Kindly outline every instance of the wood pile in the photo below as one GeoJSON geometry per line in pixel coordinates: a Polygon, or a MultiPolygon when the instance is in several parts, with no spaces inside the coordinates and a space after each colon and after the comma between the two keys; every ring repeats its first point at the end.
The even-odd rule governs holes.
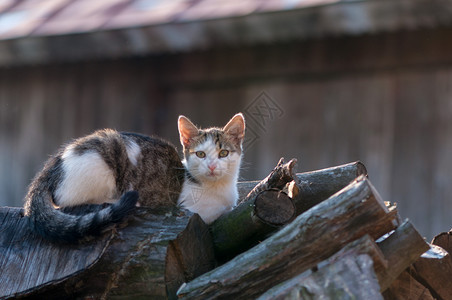
{"type": "Polygon", "coordinates": [[[177,209],[170,213],[140,208],[118,227],[108,231],[100,239],[79,245],[56,245],[41,239],[28,230],[20,208],[0,208],[0,299],[19,297],[48,299],[79,298],[107,299],[114,298],[134,299],[138,298],[201,299],[232,298],[243,299],[379,299],[451,299],[452,261],[449,254],[452,247],[452,232],[440,234],[430,244],[426,243],[409,221],[400,219],[395,205],[383,201],[368,178],[366,168],[359,162],[306,173],[295,174],[296,159],[286,163],[281,159],[275,169],[262,181],[239,183],[241,203],[232,211],[208,226],[197,216],[177,209]]]}

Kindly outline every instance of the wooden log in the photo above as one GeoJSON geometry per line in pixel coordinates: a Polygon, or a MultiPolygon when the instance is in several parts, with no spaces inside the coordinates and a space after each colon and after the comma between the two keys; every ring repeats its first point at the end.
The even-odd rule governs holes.
{"type": "Polygon", "coordinates": [[[292,197],[297,208],[297,215],[300,214],[328,198],[345,187],[358,177],[361,176],[367,176],[367,171],[365,167],[360,161],[355,162],[343,165],[310,172],[297,174],[299,181],[297,184],[298,192],[292,197]]]}
{"type": "MultiPolygon", "coordinates": [[[[378,291],[382,292],[388,288],[395,278],[399,277],[402,272],[414,262],[418,259],[421,254],[428,248],[428,246],[414,227],[409,221],[406,221],[377,245],[368,235],[352,242],[328,259],[317,265],[320,272],[323,268],[328,268],[345,257],[355,257],[361,255],[367,255],[372,259],[373,267],[378,284],[378,291]]],[[[304,278],[312,275],[302,274],[280,286],[272,289],[263,295],[273,296],[280,295],[287,295],[291,290],[291,285],[293,285],[294,290],[297,291],[301,288],[305,288],[304,284],[304,278]]],[[[322,287],[323,279],[317,277],[317,284],[322,287]]],[[[357,295],[356,298],[373,299],[371,295],[364,297],[357,295]]],[[[317,299],[322,296],[321,292],[316,292],[317,299]]],[[[337,281],[342,282],[342,278],[337,278],[337,281]]],[[[333,280],[333,278],[326,277],[327,280],[333,280]]],[[[337,292],[341,292],[340,288],[337,288],[337,292]]],[[[261,299],[272,299],[272,297],[266,298],[261,299]]],[[[353,286],[355,290],[360,290],[353,286]]]]}
{"type": "Polygon", "coordinates": [[[413,265],[411,275],[419,282],[428,288],[433,297],[437,299],[447,299],[452,297],[452,286],[451,282],[452,276],[452,260],[450,254],[441,247],[434,245],[430,245],[430,249],[421,256],[413,265]]]}
{"type": "Polygon", "coordinates": [[[211,269],[215,266],[210,238],[207,227],[197,215],[189,222],[191,216],[177,211],[173,214],[166,214],[146,208],[137,208],[136,212],[128,217],[118,230],[109,232],[95,240],[78,246],[70,245],[52,244],[31,232],[18,208],[0,208],[0,217],[2,232],[0,236],[0,298],[25,297],[48,299],[83,298],[144,297],[166,299],[168,291],[174,297],[174,290],[179,281],[187,281],[211,269]],[[183,246],[185,251],[178,251],[183,246]]]}
{"type": "Polygon", "coordinates": [[[298,276],[268,291],[259,297],[258,300],[308,299],[356,299],[379,300],[383,298],[379,291],[380,288],[373,269],[373,261],[367,254],[360,254],[358,255],[347,255],[336,261],[313,273],[308,276],[298,276]]]}
{"type": "Polygon", "coordinates": [[[275,231],[283,225],[289,223],[295,217],[295,207],[291,199],[283,192],[279,190],[268,190],[258,194],[254,194],[239,206],[229,213],[222,216],[209,226],[212,233],[216,258],[220,261],[225,261],[250,248],[266,238],[270,233],[275,231]]]}
{"type": "Polygon", "coordinates": [[[264,239],[271,233],[276,231],[283,225],[291,221],[294,216],[298,215],[326,199],[346,186],[360,175],[367,176],[366,167],[360,162],[355,162],[335,167],[294,175],[297,160],[293,159],[286,164],[282,158],[277,165],[265,179],[260,182],[258,181],[241,182],[238,186],[241,204],[230,213],[221,217],[210,226],[214,239],[215,251],[218,260],[225,261],[257,244],[264,239]],[[296,214],[291,216],[292,205],[287,197],[280,197],[278,202],[269,201],[280,207],[273,207],[256,204],[254,196],[260,191],[272,188],[283,189],[289,182],[293,182],[288,189],[289,197],[294,199],[296,214]],[[259,211],[273,211],[272,215],[280,220],[275,222],[259,215],[259,211]]]}
{"type": "Polygon", "coordinates": [[[296,179],[295,171],[297,160],[293,159],[286,163],[284,163],[284,158],[280,158],[278,163],[268,176],[256,184],[253,188],[247,195],[243,202],[247,199],[252,198],[256,195],[263,191],[270,189],[277,189],[282,190],[286,185],[288,183],[296,179]]]}
{"type": "MultiPolygon", "coordinates": [[[[308,172],[296,174],[297,180],[301,187],[301,193],[300,198],[304,202],[306,202],[305,209],[301,208],[297,209],[304,211],[318,203],[326,199],[346,186],[358,177],[362,175],[367,176],[367,171],[365,167],[361,162],[358,161],[342,165],[324,169],[308,172]]],[[[239,199],[244,199],[246,196],[260,181],[248,181],[244,182],[239,182],[238,187],[239,195],[239,199]]]]}
{"type": "MultiPolygon", "coordinates": [[[[20,209],[0,208],[2,234],[0,238],[0,253],[7,253],[0,257],[0,297],[20,296],[44,297],[50,299],[72,296],[81,297],[121,297],[128,294],[138,297],[143,296],[158,297],[174,296],[174,291],[180,283],[188,281],[215,266],[215,261],[210,255],[212,249],[204,223],[198,221],[190,223],[186,230],[194,233],[179,235],[189,222],[189,216],[176,212],[171,215],[163,215],[159,212],[143,208],[138,208],[136,214],[127,219],[127,226],[106,234],[91,242],[77,247],[51,244],[41,239],[29,231],[20,213],[20,209]]],[[[266,221],[272,230],[289,221],[293,205],[290,199],[285,193],[278,190],[255,193],[257,216],[266,221]],[[275,218],[272,214],[264,214],[269,211],[276,211],[281,214],[275,218]],[[272,201],[275,197],[280,200],[272,201]],[[285,211],[284,207],[290,208],[285,211]]],[[[280,162],[281,174],[292,174],[295,165],[292,161],[286,164],[280,162]]],[[[271,182],[277,182],[276,187],[282,188],[282,181],[275,180],[277,172],[268,177],[266,188],[271,187],[271,182]]]]}
{"type": "Polygon", "coordinates": [[[285,192],[281,191],[295,176],[294,169],[296,161],[295,158],[287,163],[281,158],[276,167],[272,170],[268,176],[255,186],[235,209],[217,219],[210,227],[213,237],[214,247],[216,256],[219,261],[225,261],[250,248],[267,237],[267,235],[293,220],[296,209],[292,200],[285,192]]]}
{"type": "Polygon", "coordinates": [[[431,294],[429,290],[410,275],[411,269],[408,269],[403,272],[383,294],[385,300],[408,300],[406,299],[415,300],[433,300],[435,299],[431,294]]]}
{"type": "Polygon", "coordinates": [[[392,233],[383,240],[377,243],[388,262],[388,268],[380,270],[377,270],[377,274],[382,292],[386,290],[400,274],[419,258],[421,254],[429,249],[428,245],[411,223],[407,220],[402,224],[392,233]]]}
{"type": "Polygon", "coordinates": [[[450,254],[452,254],[452,228],[449,232],[445,232],[441,233],[434,237],[431,243],[432,244],[439,246],[445,250],[450,254]]]}
{"type": "Polygon", "coordinates": [[[185,282],[192,280],[216,267],[216,261],[213,246],[212,237],[208,228],[199,215],[196,214],[191,217],[187,226],[175,239],[170,241],[167,249],[165,265],[165,280],[168,299],[176,299],[176,293],[179,287],[185,282]]]}
{"type": "Polygon", "coordinates": [[[199,277],[183,286],[178,292],[179,297],[190,299],[203,299],[219,297],[226,297],[242,299],[249,299],[260,295],[265,290],[313,267],[318,263],[326,259],[350,242],[368,234],[374,239],[394,229],[398,225],[395,214],[389,212],[369,181],[364,177],[360,177],[354,182],[325,201],[305,212],[272,236],[253,248],[237,256],[225,264],[199,277]]]}
{"type": "Polygon", "coordinates": [[[338,294],[351,299],[382,299],[380,293],[380,289],[374,269],[382,269],[388,267],[383,254],[372,238],[368,235],[364,235],[363,237],[348,244],[338,252],[326,260],[318,264],[315,271],[309,270],[287,281],[272,288],[259,297],[260,300],[281,299],[289,299],[294,296],[297,299],[318,299],[323,297],[331,299],[336,298],[338,294]],[[359,256],[361,259],[355,261],[359,256]]]}
{"type": "Polygon", "coordinates": [[[104,253],[111,241],[112,235],[105,235],[89,244],[89,247],[75,247],[68,245],[53,245],[37,236],[30,230],[25,218],[23,216],[23,210],[19,208],[0,207],[0,226],[1,230],[0,239],[0,298],[6,298],[33,294],[35,290],[49,286],[56,282],[61,281],[75,273],[80,272],[90,267],[96,263],[104,253]]]}

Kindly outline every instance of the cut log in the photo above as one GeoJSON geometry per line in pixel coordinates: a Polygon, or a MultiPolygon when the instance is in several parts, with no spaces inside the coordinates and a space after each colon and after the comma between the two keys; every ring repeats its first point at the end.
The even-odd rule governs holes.
{"type": "Polygon", "coordinates": [[[250,248],[262,240],[266,238],[268,234],[276,230],[294,219],[296,209],[291,198],[285,193],[281,191],[295,176],[294,169],[296,161],[295,158],[285,164],[282,157],[277,165],[268,176],[255,186],[235,209],[217,219],[210,227],[214,240],[214,247],[216,256],[219,261],[225,261],[250,248]]]}
{"type": "Polygon", "coordinates": [[[399,275],[420,257],[420,255],[429,249],[429,247],[422,237],[409,221],[406,221],[392,233],[378,244],[381,250],[388,262],[388,269],[376,270],[382,292],[386,290],[399,275]]]}
{"type": "Polygon", "coordinates": [[[449,299],[452,295],[452,286],[451,282],[452,276],[452,260],[450,254],[439,246],[434,245],[430,245],[430,249],[421,256],[413,265],[411,274],[415,279],[428,288],[431,294],[437,299],[449,299]]]}
{"type": "Polygon", "coordinates": [[[360,177],[354,182],[325,201],[305,212],[272,236],[253,248],[241,254],[225,264],[199,277],[185,285],[179,290],[178,295],[188,299],[201,299],[220,297],[247,299],[258,296],[265,290],[313,267],[318,263],[326,259],[350,242],[368,234],[374,239],[392,230],[398,225],[395,214],[389,212],[369,181],[364,177],[360,177]]]}
{"type": "Polygon", "coordinates": [[[383,269],[387,267],[387,264],[383,254],[377,245],[369,235],[366,235],[361,238],[350,243],[328,259],[318,264],[316,271],[307,271],[277,286],[272,288],[259,297],[260,300],[269,299],[291,299],[292,296],[298,299],[318,299],[324,297],[330,299],[337,298],[337,295],[343,295],[350,299],[382,299],[380,289],[374,269],[383,269]],[[354,259],[361,257],[358,261],[354,259]]]}
{"type": "Polygon", "coordinates": [[[436,300],[425,286],[420,283],[410,275],[411,269],[407,269],[401,274],[383,294],[385,300],[436,300]]]}
{"type": "Polygon", "coordinates": [[[344,256],[339,260],[307,276],[300,275],[276,287],[271,289],[259,297],[258,300],[309,299],[357,299],[378,300],[383,298],[379,291],[379,286],[373,268],[373,261],[367,254],[360,254],[358,255],[348,255],[344,256]]]}
{"type": "Polygon", "coordinates": [[[435,236],[431,243],[432,244],[439,246],[445,250],[450,254],[452,254],[452,228],[449,232],[445,232],[438,234],[440,235],[435,236]]]}
{"type": "MultiPolygon", "coordinates": [[[[419,258],[424,251],[429,248],[427,244],[409,221],[405,221],[404,223],[377,245],[368,235],[352,242],[328,259],[318,264],[319,272],[332,266],[346,257],[356,257],[362,255],[368,256],[373,261],[373,268],[378,284],[377,293],[382,292],[408,267],[419,258]]],[[[309,277],[313,277],[308,271],[266,292],[261,299],[283,299],[290,294],[307,290],[312,293],[318,298],[322,296],[322,291],[314,288],[305,284],[306,280],[311,284],[309,277]]],[[[331,281],[341,282],[343,285],[333,286],[337,292],[351,297],[355,294],[355,298],[371,299],[379,296],[373,296],[370,293],[366,298],[359,294],[360,288],[359,284],[367,285],[367,280],[372,280],[372,278],[363,278],[358,282],[350,287],[345,293],[341,290],[341,286],[349,286],[341,281],[347,277],[347,275],[341,274],[344,278],[326,277],[315,277],[317,281],[314,287],[321,287],[325,288],[331,281]]],[[[353,280],[347,278],[347,282],[353,282],[353,280]]],[[[366,277],[370,276],[368,272],[366,277]]]]}
{"type": "Polygon", "coordinates": [[[296,179],[296,168],[297,160],[293,159],[286,163],[284,163],[284,158],[280,158],[279,162],[266,178],[260,181],[253,181],[243,182],[238,184],[239,196],[239,205],[243,202],[247,201],[247,199],[254,198],[254,196],[261,192],[265,190],[272,189],[277,189],[282,190],[286,185],[288,183],[296,179]]]}
{"type": "Polygon", "coordinates": [[[268,234],[275,231],[282,226],[290,222],[295,217],[295,207],[291,199],[283,192],[279,190],[268,190],[257,194],[252,193],[250,198],[232,211],[216,220],[210,227],[213,237],[214,246],[216,258],[220,261],[225,261],[250,248],[262,240],[266,238],[268,234]]]}
{"type": "Polygon", "coordinates": [[[271,233],[279,229],[281,225],[287,224],[293,217],[302,213],[345,187],[359,176],[367,176],[366,167],[360,162],[355,162],[335,167],[294,175],[297,160],[293,159],[287,163],[281,158],[277,165],[265,179],[260,182],[256,181],[242,182],[238,184],[239,198],[242,199],[241,204],[228,214],[221,217],[210,226],[214,239],[215,251],[218,260],[225,261],[250,248],[264,239],[271,233]],[[256,204],[254,196],[264,189],[282,189],[292,181],[288,191],[290,199],[294,196],[295,214],[291,216],[293,204],[285,197],[280,197],[278,202],[271,200],[267,204],[274,203],[275,207],[256,204]],[[277,222],[259,214],[266,210],[272,212],[273,217],[278,218],[277,222]]]}
{"type": "Polygon", "coordinates": [[[302,213],[331,196],[345,187],[358,177],[361,176],[367,176],[367,171],[365,167],[360,161],[355,162],[335,167],[304,173],[297,174],[299,181],[297,185],[299,192],[293,199],[297,209],[297,215],[302,213]]]}
{"type": "Polygon", "coordinates": [[[192,280],[216,267],[216,261],[213,246],[213,242],[208,227],[196,213],[190,220],[185,230],[180,233],[175,240],[170,241],[167,249],[165,266],[165,280],[168,299],[176,299],[176,293],[179,287],[185,282],[192,280]]]}
{"type": "MultiPolygon", "coordinates": [[[[297,180],[296,180],[302,188],[302,193],[299,198],[306,203],[305,209],[300,208],[300,210],[304,211],[329,197],[346,186],[358,177],[362,175],[367,177],[367,171],[364,165],[358,161],[334,167],[308,172],[296,174],[297,180]]],[[[244,182],[239,182],[238,187],[239,195],[239,199],[244,199],[246,196],[260,181],[248,181],[244,182]]],[[[291,180],[286,181],[290,182],[291,180]]]]}

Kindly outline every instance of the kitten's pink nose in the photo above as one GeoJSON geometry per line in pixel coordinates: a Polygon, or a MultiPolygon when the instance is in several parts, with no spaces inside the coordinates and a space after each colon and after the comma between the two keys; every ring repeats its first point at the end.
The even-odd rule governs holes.
{"type": "Polygon", "coordinates": [[[216,165],[208,165],[208,167],[212,173],[216,168],[216,165]]]}

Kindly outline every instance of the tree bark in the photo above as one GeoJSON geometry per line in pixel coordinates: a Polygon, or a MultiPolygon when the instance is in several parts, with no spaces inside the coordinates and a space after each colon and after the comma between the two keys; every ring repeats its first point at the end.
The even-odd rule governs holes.
{"type": "Polygon", "coordinates": [[[396,214],[389,212],[369,181],[364,176],[359,179],[328,199],[298,217],[292,222],[263,242],[251,249],[212,271],[205,274],[188,283],[179,290],[178,296],[189,299],[209,299],[225,296],[232,298],[247,299],[259,296],[263,291],[296,275],[313,267],[318,263],[326,259],[350,242],[368,233],[372,238],[377,238],[398,226],[396,214]]]}

